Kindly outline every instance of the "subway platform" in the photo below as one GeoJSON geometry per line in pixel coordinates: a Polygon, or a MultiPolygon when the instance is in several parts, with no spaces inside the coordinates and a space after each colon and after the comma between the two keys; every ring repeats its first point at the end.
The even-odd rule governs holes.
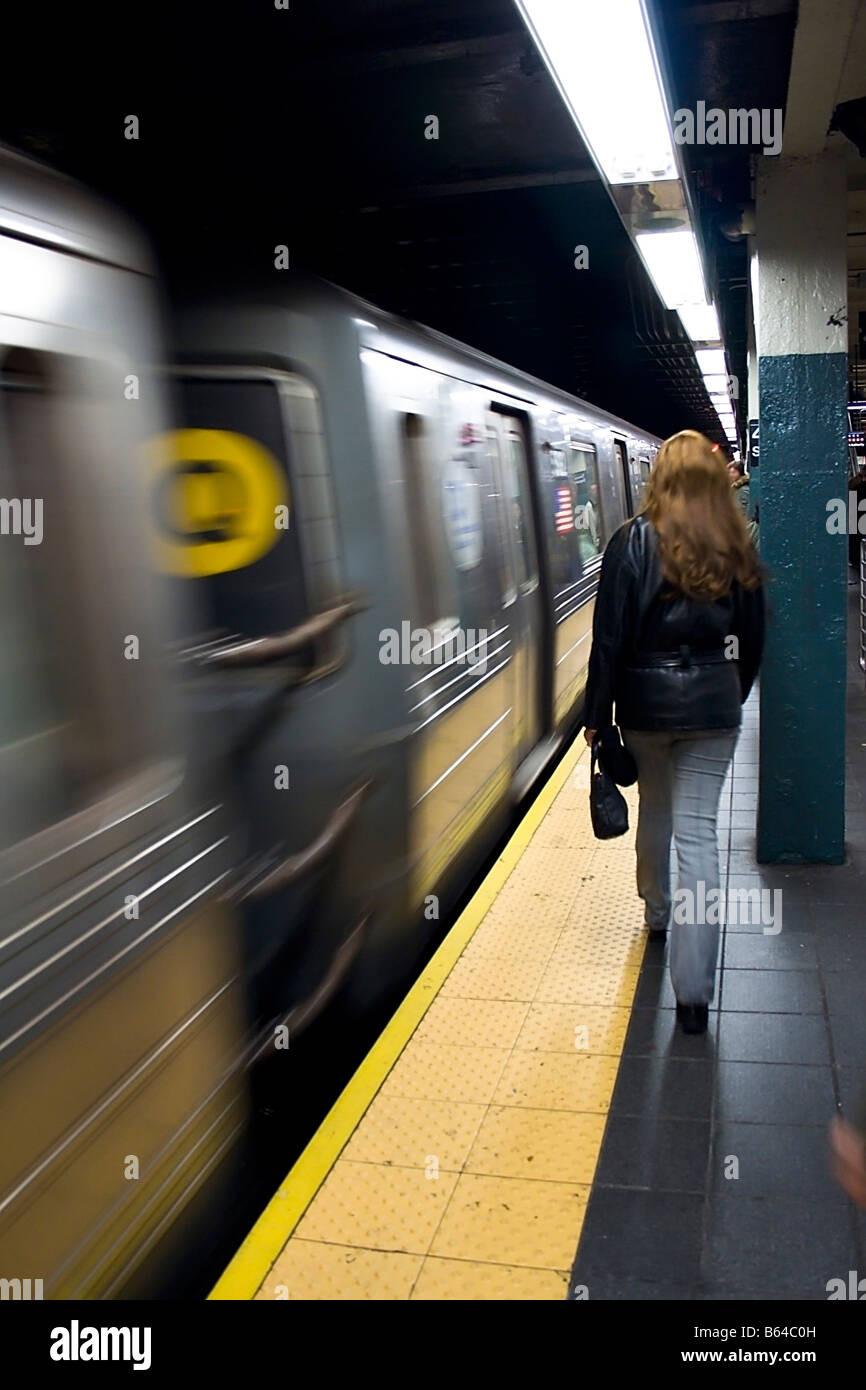
{"type": "MultiPolygon", "coordinates": [[[[722,930],[717,991],[705,1036],[686,1036],[677,1028],[664,946],[647,943],[634,884],[635,789],[627,791],[632,829],[625,838],[602,844],[593,838],[588,811],[588,754],[582,739],[575,741],[482,885],[279,1189],[210,1295],[212,1299],[365,1300],[826,1300],[853,1271],[866,1272],[866,1222],[829,1176],[827,1128],[833,1114],[851,1109],[866,1075],[866,933],[862,907],[866,866],[866,695],[856,653],[856,594],[850,594],[847,854],[844,866],[757,866],[755,859],[759,701],[751,698],[720,810],[720,857],[729,918],[722,930]]],[[[820,757],[820,730],[813,744],[791,756],[820,757]]]]}

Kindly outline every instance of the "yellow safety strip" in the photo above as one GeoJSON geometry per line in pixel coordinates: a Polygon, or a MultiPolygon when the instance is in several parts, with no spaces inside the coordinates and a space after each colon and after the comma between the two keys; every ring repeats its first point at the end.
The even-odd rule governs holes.
{"type": "Polygon", "coordinates": [[[247,1300],[252,1299],[356,1128],[467,945],[520,860],[528,844],[581,757],[589,752],[580,733],[516,828],[505,849],[347,1085],[257,1221],[209,1295],[209,1300],[247,1300]]]}

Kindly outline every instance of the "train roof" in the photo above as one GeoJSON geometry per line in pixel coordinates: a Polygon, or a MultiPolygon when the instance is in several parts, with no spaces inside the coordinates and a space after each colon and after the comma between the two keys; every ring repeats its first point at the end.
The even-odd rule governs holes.
{"type": "Polygon", "coordinates": [[[73,180],[36,161],[0,145],[0,234],[148,275],[153,274],[153,263],[146,242],[132,221],[73,180]]]}
{"type": "Polygon", "coordinates": [[[200,300],[189,308],[218,315],[222,312],[255,312],[256,306],[271,313],[277,303],[295,311],[315,313],[316,309],[342,310],[373,331],[364,340],[364,346],[373,349],[381,346],[372,335],[377,331],[385,330],[461,359],[467,363],[486,368],[502,384],[507,382],[511,394],[526,394],[526,388],[568,409],[579,411],[627,435],[635,435],[655,444],[662,441],[651,432],[590,402],[586,401],[425,325],[385,311],[350,291],[306,272],[290,270],[291,283],[282,290],[269,280],[267,285],[244,291],[238,290],[222,294],[216,303],[200,300]]]}
{"type": "Polygon", "coordinates": [[[563,404],[603,418],[607,422],[625,432],[638,434],[659,444],[663,442],[650,432],[621,417],[616,416],[594,404],[527,373],[428,326],[413,320],[404,319],[383,310],[329,282],[321,280],[320,284],[353,306],[377,318],[381,323],[398,330],[409,330],[431,344],[458,355],[466,356],[517,383],[524,383],[543,395],[558,400],[563,404]]]}

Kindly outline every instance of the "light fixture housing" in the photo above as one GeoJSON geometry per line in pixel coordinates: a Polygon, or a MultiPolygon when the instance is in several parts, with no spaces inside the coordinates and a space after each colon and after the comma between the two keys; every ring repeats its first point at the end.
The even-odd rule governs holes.
{"type": "Polygon", "coordinates": [[[707,384],[726,394],[728,382],[718,314],[708,292],[700,230],[672,127],[672,100],[655,36],[652,0],[514,0],[518,10],[660,298],[667,310],[678,312],[685,332],[698,349],[717,353],[705,374],[707,384]]]}
{"type": "Polygon", "coordinates": [[[703,380],[708,394],[721,394],[727,391],[728,378],[726,374],[703,374],[703,380]]]}
{"type": "Polygon", "coordinates": [[[682,304],[677,309],[684,330],[693,343],[721,344],[721,332],[717,312],[713,304],[682,304]]]}
{"type": "Polygon", "coordinates": [[[727,375],[727,371],[724,348],[696,348],[696,356],[702,375],[717,374],[727,375]]]}
{"type": "Polygon", "coordinates": [[[636,237],[637,246],[658,293],[668,309],[678,310],[681,305],[707,304],[702,265],[694,232],[689,228],[677,228],[670,230],[639,232],[636,237]]]}
{"type": "Polygon", "coordinates": [[[613,187],[679,179],[675,145],[653,40],[642,0],[622,0],[602,5],[597,0],[516,0],[517,6],[602,177],[613,187]]]}

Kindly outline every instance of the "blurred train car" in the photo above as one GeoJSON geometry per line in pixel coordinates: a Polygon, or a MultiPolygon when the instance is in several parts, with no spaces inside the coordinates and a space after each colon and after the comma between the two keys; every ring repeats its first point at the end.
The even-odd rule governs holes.
{"type": "Polygon", "coordinates": [[[53,1298],[133,1296],[154,1292],[229,1183],[246,1119],[249,1068],[306,1026],[335,994],[364,1011],[403,974],[581,715],[595,591],[605,539],[638,504],[658,440],[438,334],[401,322],[332,287],[292,275],[290,291],[189,310],[176,323],[172,374],[154,372],[161,355],[148,257],[130,229],[70,183],[15,155],[0,151],[0,1110],[0,1287],[53,1298]]]}
{"type": "Polygon", "coordinates": [[[161,444],[162,502],[157,536],[164,569],[199,592],[209,630],[176,634],[207,677],[197,696],[199,717],[223,720],[224,744],[232,751],[253,850],[269,877],[270,896],[248,906],[246,961],[257,1009],[299,1027],[338,987],[357,1008],[366,1008],[420,947],[581,715],[595,595],[605,540],[638,505],[659,440],[601,411],[432,331],[401,321],[328,284],[291,273],[288,288],[187,309],[176,327],[173,414],[180,427],[161,444]]]}
{"type": "Polygon", "coordinates": [[[237,855],[220,798],[222,785],[201,730],[185,722],[165,662],[168,627],[147,545],[145,441],[164,431],[151,270],[137,236],[76,186],[9,152],[0,152],[0,974],[0,1286],[3,1298],[95,1298],[153,1290],[192,1232],[186,1223],[198,1206],[220,1194],[246,1113],[245,1051],[248,1033],[237,918],[225,899],[237,855]]]}

